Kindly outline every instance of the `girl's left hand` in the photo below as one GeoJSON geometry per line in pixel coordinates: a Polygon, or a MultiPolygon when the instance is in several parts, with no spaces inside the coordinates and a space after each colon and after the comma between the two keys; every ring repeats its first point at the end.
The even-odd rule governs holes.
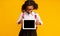
{"type": "Polygon", "coordinates": [[[40,24],[38,20],[36,20],[36,24],[39,25],[40,24]]]}

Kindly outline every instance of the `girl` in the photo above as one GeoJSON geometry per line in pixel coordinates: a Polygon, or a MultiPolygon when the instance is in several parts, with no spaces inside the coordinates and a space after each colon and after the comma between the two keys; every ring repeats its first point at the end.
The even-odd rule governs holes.
{"type": "MultiPolygon", "coordinates": [[[[33,10],[38,8],[38,5],[32,0],[31,1],[29,0],[28,1],[24,1],[26,2],[22,5],[22,9],[23,11],[20,16],[17,22],[18,24],[23,24],[23,19],[26,19],[31,20],[33,18],[34,19],[35,17],[36,21],[36,22],[34,23],[42,25],[43,24],[39,16],[36,12],[33,12],[33,10]]],[[[19,36],[37,36],[36,30],[25,30],[21,28],[21,32],[20,30],[19,36]]],[[[21,25],[21,26],[22,26],[23,25],[21,25]]]]}

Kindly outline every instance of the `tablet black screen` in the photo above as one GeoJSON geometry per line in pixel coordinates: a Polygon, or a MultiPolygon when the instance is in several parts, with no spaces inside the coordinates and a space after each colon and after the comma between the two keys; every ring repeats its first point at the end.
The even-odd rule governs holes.
{"type": "Polygon", "coordinates": [[[34,28],[35,26],[35,21],[33,20],[24,20],[24,28],[34,28]]]}

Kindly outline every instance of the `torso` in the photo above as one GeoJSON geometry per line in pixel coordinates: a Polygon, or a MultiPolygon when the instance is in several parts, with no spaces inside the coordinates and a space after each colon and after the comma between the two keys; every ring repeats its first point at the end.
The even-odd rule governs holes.
{"type": "Polygon", "coordinates": [[[24,12],[24,17],[23,15],[24,18],[22,19],[27,20],[35,20],[35,24],[36,22],[35,13],[33,12],[30,14],[29,14],[26,12],[24,12]]]}

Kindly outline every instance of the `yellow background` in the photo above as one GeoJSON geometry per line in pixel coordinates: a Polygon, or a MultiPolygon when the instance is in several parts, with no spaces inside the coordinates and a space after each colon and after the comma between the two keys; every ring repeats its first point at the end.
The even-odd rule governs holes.
{"type": "MultiPolygon", "coordinates": [[[[59,17],[60,11],[60,0],[35,0],[36,4],[37,2],[39,6],[38,10],[34,10],[38,13],[39,13],[40,16],[44,24],[42,25],[44,26],[40,26],[39,24],[37,32],[38,34],[38,36],[60,36],[60,20],[59,19],[60,15],[59,17]]],[[[0,36],[18,36],[18,34],[20,30],[21,26],[20,28],[20,25],[16,24],[16,22],[18,19],[21,12],[21,8],[22,4],[26,1],[24,0],[0,0],[0,36]]]]}

